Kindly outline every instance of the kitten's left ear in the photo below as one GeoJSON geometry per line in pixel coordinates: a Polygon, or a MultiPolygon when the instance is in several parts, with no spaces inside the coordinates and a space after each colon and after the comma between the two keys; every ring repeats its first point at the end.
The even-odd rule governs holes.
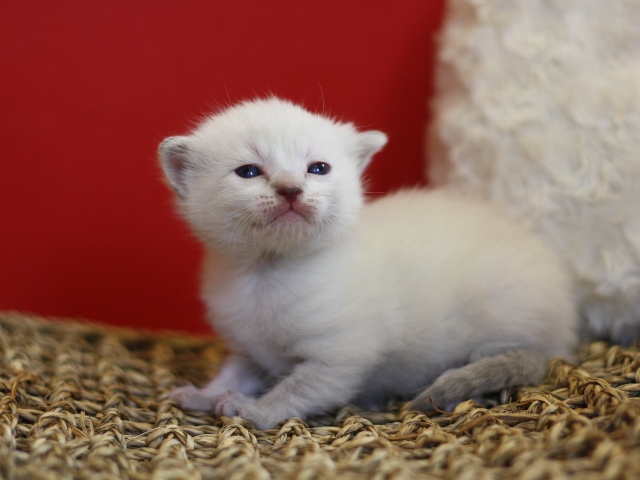
{"type": "Polygon", "coordinates": [[[358,165],[361,172],[364,171],[367,166],[370,162],[373,156],[377,153],[386,145],[388,138],[386,134],[380,131],[372,130],[358,133],[356,146],[357,150],[356,152],[358,160],[358,165]]]}

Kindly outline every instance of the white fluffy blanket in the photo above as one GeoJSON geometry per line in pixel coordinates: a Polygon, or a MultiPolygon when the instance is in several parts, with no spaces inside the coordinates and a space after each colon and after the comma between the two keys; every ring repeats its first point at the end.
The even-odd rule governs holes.
{"type": "Polygon", "coordinates": [[[434,123],[430,127],[429,177],[436,184],[446,183],[459,190],[491,199],[531,224],[547,238],[565,260],[576,279],[587,332],[591,336],[609,338],[627,344],[640,335],[640,0],[450,0],[441,40],[434,123]]]}

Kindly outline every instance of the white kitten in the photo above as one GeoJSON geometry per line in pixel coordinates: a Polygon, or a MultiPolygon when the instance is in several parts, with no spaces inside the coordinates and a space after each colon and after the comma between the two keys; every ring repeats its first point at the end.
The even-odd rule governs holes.
{"type": "Polygon", "coordinates": [[[576,315],[569,282],[552,252],[529,231],[498,214],[492,207],[442,191],[403,191],[364,206],[360,176],[374,154],[388,141],[381,131],[358,132],[351,124],[339,123],[276,98],[242,103],[208,119],[190,135],[165,139],[160,148],[160,159],[181,211],[207,248],[202,293],[213,325],[232,351],[218,377],[201,390],[189,385],[171,393],[183,408],[213,410],[220,415],[240,415],[261,428],[268,428],[289,417],[317,414],[352,401],[371,408],[390,396],[415,397],[411,408],[427,410],[508,387],[542,380],[549,357],[570,354],[576,340],[576,315]]]}

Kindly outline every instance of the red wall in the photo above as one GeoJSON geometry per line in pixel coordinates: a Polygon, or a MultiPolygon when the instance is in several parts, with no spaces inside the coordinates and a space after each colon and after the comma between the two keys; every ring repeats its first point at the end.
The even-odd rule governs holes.
{"type": "Polygon", "coordinates": [[[59,0],[52,2],[5,0],[0,5],[0,309],[18,309],[46,315],[82,317],[123,325],[207,331],[197,296],[199,247],[173,212],[170,193],[161,182],[155,156],[156,145],[166,136],[185,132],[195,121],[221,104],[271,92],[301,103],[312,109],[322,109],[363,126],[387,131],[391,142],[371,167],[371,191],[378,192],[423,181],[423,134],[433,74],[434,34],[441,18],[443,0],[286,2],[282,1],[106,1],[86,2],[59,0]]]}

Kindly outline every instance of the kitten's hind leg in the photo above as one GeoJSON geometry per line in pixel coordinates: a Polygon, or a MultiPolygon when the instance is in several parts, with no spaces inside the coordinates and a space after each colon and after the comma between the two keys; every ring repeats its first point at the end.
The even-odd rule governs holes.
{"type": "Polygon", "coordinates": [[[408,408],[421,411],[429,411],[434,409],[447,407],[460,401],[477,397],[511,387],[539,382],[545,377],[547,357],[535,351],[519,349],[510,351],[486,358],[482,358],[460,368],[449,370],[443,374],[412,401],[408,408]]]}
{"type": "Polygon", "coordinates": [[[255,366],[247,359],[239,355],[231,354],[224,362],[218,375],[204,387],[200,389],[191,384],[173,390],[169,395],[171,399],[176,400],[183,409],[209,411],[212,407],[211,399],[232,392],[240,392],[245,395],[254,395],[262,391],[265,386],[265,379],[260,374],[255,366]]]}

